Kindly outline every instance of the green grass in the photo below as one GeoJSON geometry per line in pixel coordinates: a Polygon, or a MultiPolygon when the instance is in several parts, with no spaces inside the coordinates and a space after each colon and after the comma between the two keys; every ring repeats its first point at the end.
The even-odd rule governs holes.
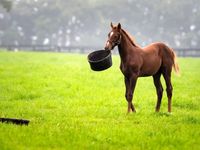
{"type": "MultiPolygon", "coordinates": [[[[125,91],[123,76],[119,69],[119,56],[113,56],[113,66],[108,70],[101,72],[97,72],[91,71],[88,64],[86,55],[58,53],[8,52],[4,51],[0,51],[0,117],[9,117],[30,119],[31,123],[27,126],[19,126],[11,124],[0,123],[0,150],[9,149],[78,149],[129,149],[133,150],[142,149],[146,150],[175,149],[185,150],[190,149],[200,149],[200,58],[179,58],[179,63],[181,70],[181,76],[172,75],[172,79],[174,90],[172,110],[172,114],[167,114],[167,101],[166,92],[164,94],[160,113],[155,113],[154,110],[156,102],[156,94],[152,78],[139,78],[134,95],[134,104],[138,113],[126,115],[127,107],[127,103],[124,97],[124,89],[125,91]]],[[[162,80],[165,89],[164,81],[162,80]]]]}

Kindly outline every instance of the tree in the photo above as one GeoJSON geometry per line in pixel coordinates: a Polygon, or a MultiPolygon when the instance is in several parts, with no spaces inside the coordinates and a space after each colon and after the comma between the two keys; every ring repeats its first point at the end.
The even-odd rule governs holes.
{"type": "Polygon", "coordinates": [[[135,37],[138,44],[146,45],[154,41],[162,41],[167,42],[170,46],[183,48],[186,47],[200,47],[200,0],[183,0],[177,1],[169,0],[165,1],[157,0],[140,0],[142,1],[134,0],[128,0],[124,1],[118,0],[83,0],[35,0],[0,0],[0,7],[4,7],[8,11],[12,9],[9,13],[6,13],[4,9],[0,9],[0,44],[11,44],[15,43],[22,44],[43,44],[45,40],[50,41],[47,43],[54,45],[82,45],[98,46],[104,44],[106,39],[106,35],[110,30],[109,25],[112,20],[115,23],[121,22],[123,28],[131,33],[135,37]]]}
{"type": "Polygon", "coordinates": [[[12,6],[12,2],[8,0],[1,0],[0,2],[0,6],[1,4],[7,11],[8,12],[11,10],[12,6]]]}

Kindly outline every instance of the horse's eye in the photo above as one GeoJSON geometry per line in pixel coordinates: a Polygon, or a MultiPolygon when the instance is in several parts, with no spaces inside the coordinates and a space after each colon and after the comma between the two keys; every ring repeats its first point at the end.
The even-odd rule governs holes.
{"type": "Polygon", "coordinates": [[[118,36],[116,35],[114,36],[115,40],[118,36]]]}

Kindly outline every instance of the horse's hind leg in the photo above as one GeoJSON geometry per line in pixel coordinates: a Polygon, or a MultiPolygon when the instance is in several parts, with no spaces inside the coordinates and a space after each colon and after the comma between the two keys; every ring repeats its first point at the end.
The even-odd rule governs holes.
{"type": "Polygon", "coordinates": [[[153,76],[154,84],[156,88],[157,96],[157,104],[155,110],[157,112],[159,112],[162,98],[163,93],[163,89],[160,79],[161,73],[159,72],[153,76]]]}
{"type": "Polygon", "coordinates": [[[165,70],[164,68],[163,74],[166,84],[166,89],[168,100],[168,112],[171,112],[171,104],[172,94],[173,88],[171,82],[171,74],[172,68],[166,68],[165,70]]]}

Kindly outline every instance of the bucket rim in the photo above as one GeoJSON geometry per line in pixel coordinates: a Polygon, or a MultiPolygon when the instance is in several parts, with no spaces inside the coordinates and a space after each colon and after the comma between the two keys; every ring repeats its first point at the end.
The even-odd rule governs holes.
{"type": "Polygon", "coordinates": [[[102,61],[106,59],[111,56],[111,51],[107,50],[98,50],[91,52],[88,56],[88,61],[91,63],[97,63],[102,61]],[[95,61],[89,59],[90,56],[95,53],[99,52],[103,52],[104,51],[108,52],[108,55],[105,57],[99,60],[95,61]]]}

